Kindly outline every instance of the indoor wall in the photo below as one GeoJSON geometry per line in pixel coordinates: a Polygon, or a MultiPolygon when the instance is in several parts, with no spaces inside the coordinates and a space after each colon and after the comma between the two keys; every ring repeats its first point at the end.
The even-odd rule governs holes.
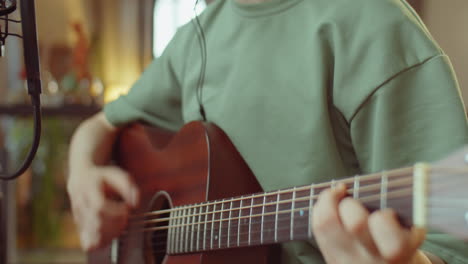
{"type": "Polygon", "coordinates": [[[468,104],[468,1],[464,0],[449,0],[445,1],[435,0],[424,0],[425,4],[423,9],[424,19],[431,33],[451,59],[459,80],[465,104],[468,104]]]}

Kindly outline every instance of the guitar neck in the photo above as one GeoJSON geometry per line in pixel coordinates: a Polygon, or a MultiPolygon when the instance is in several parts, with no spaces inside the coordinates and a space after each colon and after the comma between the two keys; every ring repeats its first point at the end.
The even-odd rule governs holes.
{"type": "Polygon", "coordinates": [[[413,167],[363,176],[357,176],[342,180],[297,187],[209,202],[173,208],[170,213],[167,246],[167,253],[176,254],[270,244],[290,241],[311,239],[313,235],[311,226],[312,222],[312,210],[320,192],[341,182],[347,186],[349,195],[359,200],[370,210],[393,208],[397,211],[404,224],[410,225],[412,221],[413,195],[413,167]]]}

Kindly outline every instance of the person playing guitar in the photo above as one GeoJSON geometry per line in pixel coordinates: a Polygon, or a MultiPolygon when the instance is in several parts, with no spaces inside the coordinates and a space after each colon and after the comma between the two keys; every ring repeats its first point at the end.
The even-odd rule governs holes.
{"type": "MultiPolygon", "coordinates": [[[[411,165],[419,161],[435,161],[468,143],[468,128],[466,115],[459,88],[448,58],[434,41],[419,18],[404,0],[215,0],[198,18],[204,33],[202,39],[192,23],[180,28],[162,55],[151,63],[129,93],[106,105],[103,111],[82,123],[73,136],[70,152],[68,190],[83,249],[92,251],[109,245],[114,238],[124,233],[133,209],[143,202],[142,186],[132,173],[111,163],[112,150],[119,133],[127,124],[140,121],[172,131],[177,131],[190,121],[205,120],[215,124],[227,134],[255,176],[264,191],[341,179],[355,175],[380,172],[411,165]]],[[[338,183],[320,193],[310,220],[314,239],[294,241],[281,244],[277,262],[285,263],[468,263],[468,249],[467,244],[449,236],[403,225],[393,209],[369,210],[355,197],[347,195],[349,187],[338,183]]],[[[150,165],[141,157],[142,167],[150,165]]]]}

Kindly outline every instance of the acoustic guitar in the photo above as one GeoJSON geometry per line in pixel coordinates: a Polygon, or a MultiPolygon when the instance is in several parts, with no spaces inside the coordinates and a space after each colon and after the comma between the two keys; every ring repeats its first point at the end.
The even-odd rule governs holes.
{"type": "Polygon", "coordinates": [[[274,245],[282,242],[312,239],[311,216],[314,204],[320,192],[339,183],[346,184],[350,196],[358,199],[371,210],[393,208],[397,211],[404,224],[435,228],[465,240],[468,238],[468,192],[464,190],[468,183],[468,147],[435,164],[420,164],[410,167],[368,175],[359,176],[323,183],[300,186],[273,191],[263,192],[253,174],[225,133],[213,123],[193,122],[186,125],[176,134],[135,124],[123,130],[117,145],[117,162],[131,173],[141,189],[141,204],[130,216],[128,225],[121,235],[106,248],[88,253],[89,264],[134,263],[157,264],[228,263],[277,263],[279,259],[274,245]]]}

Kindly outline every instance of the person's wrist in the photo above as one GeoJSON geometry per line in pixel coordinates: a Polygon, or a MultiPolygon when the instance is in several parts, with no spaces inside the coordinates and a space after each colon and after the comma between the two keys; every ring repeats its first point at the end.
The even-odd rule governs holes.
{"type": "Polygon", "coordinates": [[[429,261],[433,264],[446,264],[446,262],[439,257],[429,252],[424,251],[420,251],[421,253],[425,255],[425,257],[429,259],[429,261]]]}
{"type": "Polygon", "coordinates": [[[411,264],[446,264],[442,259],[431,253],[419,250],[418,250],[412,259],[410,263],[411,264]]]}

